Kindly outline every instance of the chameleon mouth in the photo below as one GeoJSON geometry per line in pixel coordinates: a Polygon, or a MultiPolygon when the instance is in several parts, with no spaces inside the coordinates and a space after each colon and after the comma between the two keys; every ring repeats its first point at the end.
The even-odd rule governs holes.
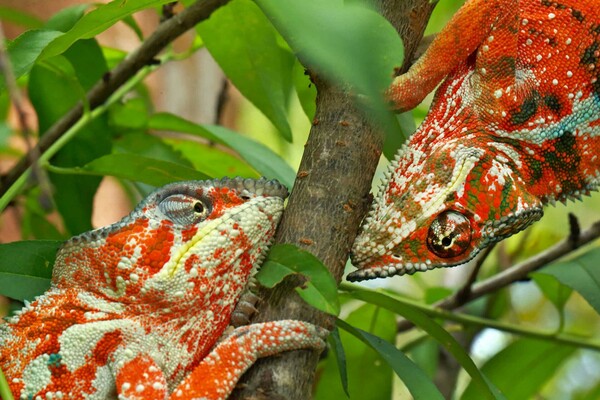
{"type": "Polygon", "coordinates": [[[379,278],[385,278],[397,275],[401,276],[404,275],[411,275],[419,271],[426,271],[438,267],[427,260],[426,262],[416,263],[388,263],[384,264],[360,266],[356,271],[353,271],[347,275],[346,279],[351,282],[354,282],[368,280],[379,278]]]}
{"type": "Polygon", "coordinates": [[[464,259],[457,261],[445,263],[435,263],[428,259],[421,262],[412,263],[410,262],[405,262],[393,256],[386,256],[375,261],[366,260],[358,264],[358,269],[348,274],[346,279],[351,282],[355,282],[395,276],[412,275],[418,272],[422,272],[439,268],[446,268],[458,266],[467,263],[477,255],[480,250],[475,250],[464,259]]]}

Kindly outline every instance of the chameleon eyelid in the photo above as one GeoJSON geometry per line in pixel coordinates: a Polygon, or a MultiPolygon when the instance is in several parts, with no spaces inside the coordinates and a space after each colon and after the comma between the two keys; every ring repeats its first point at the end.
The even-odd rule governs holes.
{"type": "Polygon", "coordinates": [[[180,225],[185,225],[196,224],[206,219],[212,211],[212,207],[208,199],[201,199],[193,196],[182,194],[175,194],[168,196],[159,203],[158,207],[161,212],[173,222],[180,225]]]}

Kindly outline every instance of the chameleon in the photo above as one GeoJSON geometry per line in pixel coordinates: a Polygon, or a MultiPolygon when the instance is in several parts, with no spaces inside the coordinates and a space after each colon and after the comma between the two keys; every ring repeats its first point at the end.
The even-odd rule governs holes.
{"type": "Polygon", "coordinates": [[[109,226],[81,234],[66,241],[57,252],[50,289],[0,325],[0,364],[15,398],[24,400],[43,399],[226,399],[242,374],[258,358],[296,349],[323,349],[327,330],[303,321],[283,320],[252,324],[234,328],[229,325],[236,306],[269,248],[281,214],[287,189],[274,180],[258,179],[224,178],[219,180],[177,182],[151,192],[126,218],[109,226]]]}
{"type": "Polygon", "coordinates": [[[386,93],[394,110],[405,111],[414,107],[439,85],[426,118],[391,162],[382,185],[352,247],[351,260],[358,268],[347,276],[352,281],[407,274],[463,264],[472,259],[483,249],[526,228],[542,217],[544,205],[576,199],[597,189],[600,179],[600,5],[599,0],[467,0],[433,41],[422,57],[404,74],[395,78],[386,93]]]}

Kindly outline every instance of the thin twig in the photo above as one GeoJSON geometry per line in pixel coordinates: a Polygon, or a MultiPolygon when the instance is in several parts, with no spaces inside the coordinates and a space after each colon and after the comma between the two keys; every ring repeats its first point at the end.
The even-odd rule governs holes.
{"type": "Polygon", "coordinates": [[[30,162],[33,167],[33,172],[39,181],[42,194],[49,198],[51,195],[51,185],[45,173],[38,168],[34,161],[40,157],[32,145],[32,131],[29,125],[26,111],[23,102],[21,92],[17,84],[12,65],[6,46],[6,39],[2,22],[0,20],[0,73],[3,77],[10,100],[17,115],[19,127],[24,140],[27,152],[27,156],[30,157],[30,162]]]}
{"type": "Polygon", "coordinates": [[[175,6],[176,6],[178,2],[177,1],[173,1],[173,2],[165,4],[162,7],[162,11],[161,22],[168,19],[172,18],[175,14],[175,6]]]}
{"type": "MultiPolygon", "coordinates": [[[[157,54],[176,38],[198,23],[208,18],[215,10],[229,2],[229,0],[199,0],[178,14],[160,24],[154,33],[150,36],[132,53],[92,88],[87,94],[85,103],[89,104],[90,111],[102,104],[113,93],[145,66],[153,63],[157,54]]],[[[8,173],[0,185],[0,196],[4,195],[37,158],[62,136],[72,126],[82,117],[84,109],[82,102],[76,105],[42,135],[36,147],[16,165],[8,173]]]]}
{"type": "Polygon", "coordinates": [[[451,312],[405,299],[397,300],[416,308],[431,317],[456,322],[462,325],[484,328],[492,328],[501,331],[516,334],[524,337],[538,339],[551,340],[555,342],[593,350],[600,351],[600,342],[591,337],[564,333],[557,331],[540,330],[535,328],[505,323],[491,319],[461,313],[451,312]]]}
{"type": "Polygon", "coordinates": [[[476,263],[466,283],[460,288],[456,294],[456,296],[460,299],[468,298],[471,292],[471,288],[476,281],[480,270],[483,264],[495,246],[497,244],[495,243],[486,248],[482,251],[480,256],[477,258],[476,263]]]}
{"type": "Polygon", "coordinates": [[[576,216],[572,213],[569,213],[568,216],[570,230],[569,239],[571,243],[575,246],[581,234],[581,229],[579,221],[576,216]]]}
{"type": "MultiPolygon", "coordinates": [[[[582,232],[577,239],[576,243],[573,243],[570,237],[565,239],[544,251],[504,271],[474,285],[468,295],[464,297],[459,297],[457,293],[449,297],[434,304],[433,307],[448,310],[456,309],[474,300],[496,291],[524,278],[531,272],[536,270],[547,264],[560,258],[568,254],[574,250],[600,237],[600,221],[595,223],[589,228],[582,232]]],[[[413,325],[408,320],[402,320],[398,322],[397,329],[399,333],[410,329],[413,325]]]]}
{"type": "Polygon", "coordinates": [[[223,118],[223,113],[225,109],[225,106],[228,100],[228,93],[229,83],[227,79],[222,79],[222,82],[217,101],[216,105],[216,109],[214,121],[217,124],[222,122],[223,118]]]}

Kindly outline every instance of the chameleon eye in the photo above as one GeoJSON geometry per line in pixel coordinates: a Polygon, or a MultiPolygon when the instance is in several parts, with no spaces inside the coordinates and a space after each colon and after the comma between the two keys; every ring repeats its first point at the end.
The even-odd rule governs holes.
{"type": "Polygon", "coordinates": [[[198,214],[200,214],[204,213],[205,208],[202,202],[200,201],[196,201],[198,202],[194,203],[194,212],[198,214]]]}
{"type": "Polygon", "coordinates": [[[197,198],[187,195],[176,194],[167,197],[159,203],[159,207],[160,211],[176,224],[183,225],[188,225],[195,224],[205,219],[210,212],[210,206],[203,201],[197,198]]]}
{"type": "Polygon", "coordinates": [[[471,241],[471,226],[467,217],[457,211],[448,210],[439,214],[429,227],[427,242],[428,247],[433,253],[442,258],[451,258],[462,254],[468,249],[471,241]]]}

